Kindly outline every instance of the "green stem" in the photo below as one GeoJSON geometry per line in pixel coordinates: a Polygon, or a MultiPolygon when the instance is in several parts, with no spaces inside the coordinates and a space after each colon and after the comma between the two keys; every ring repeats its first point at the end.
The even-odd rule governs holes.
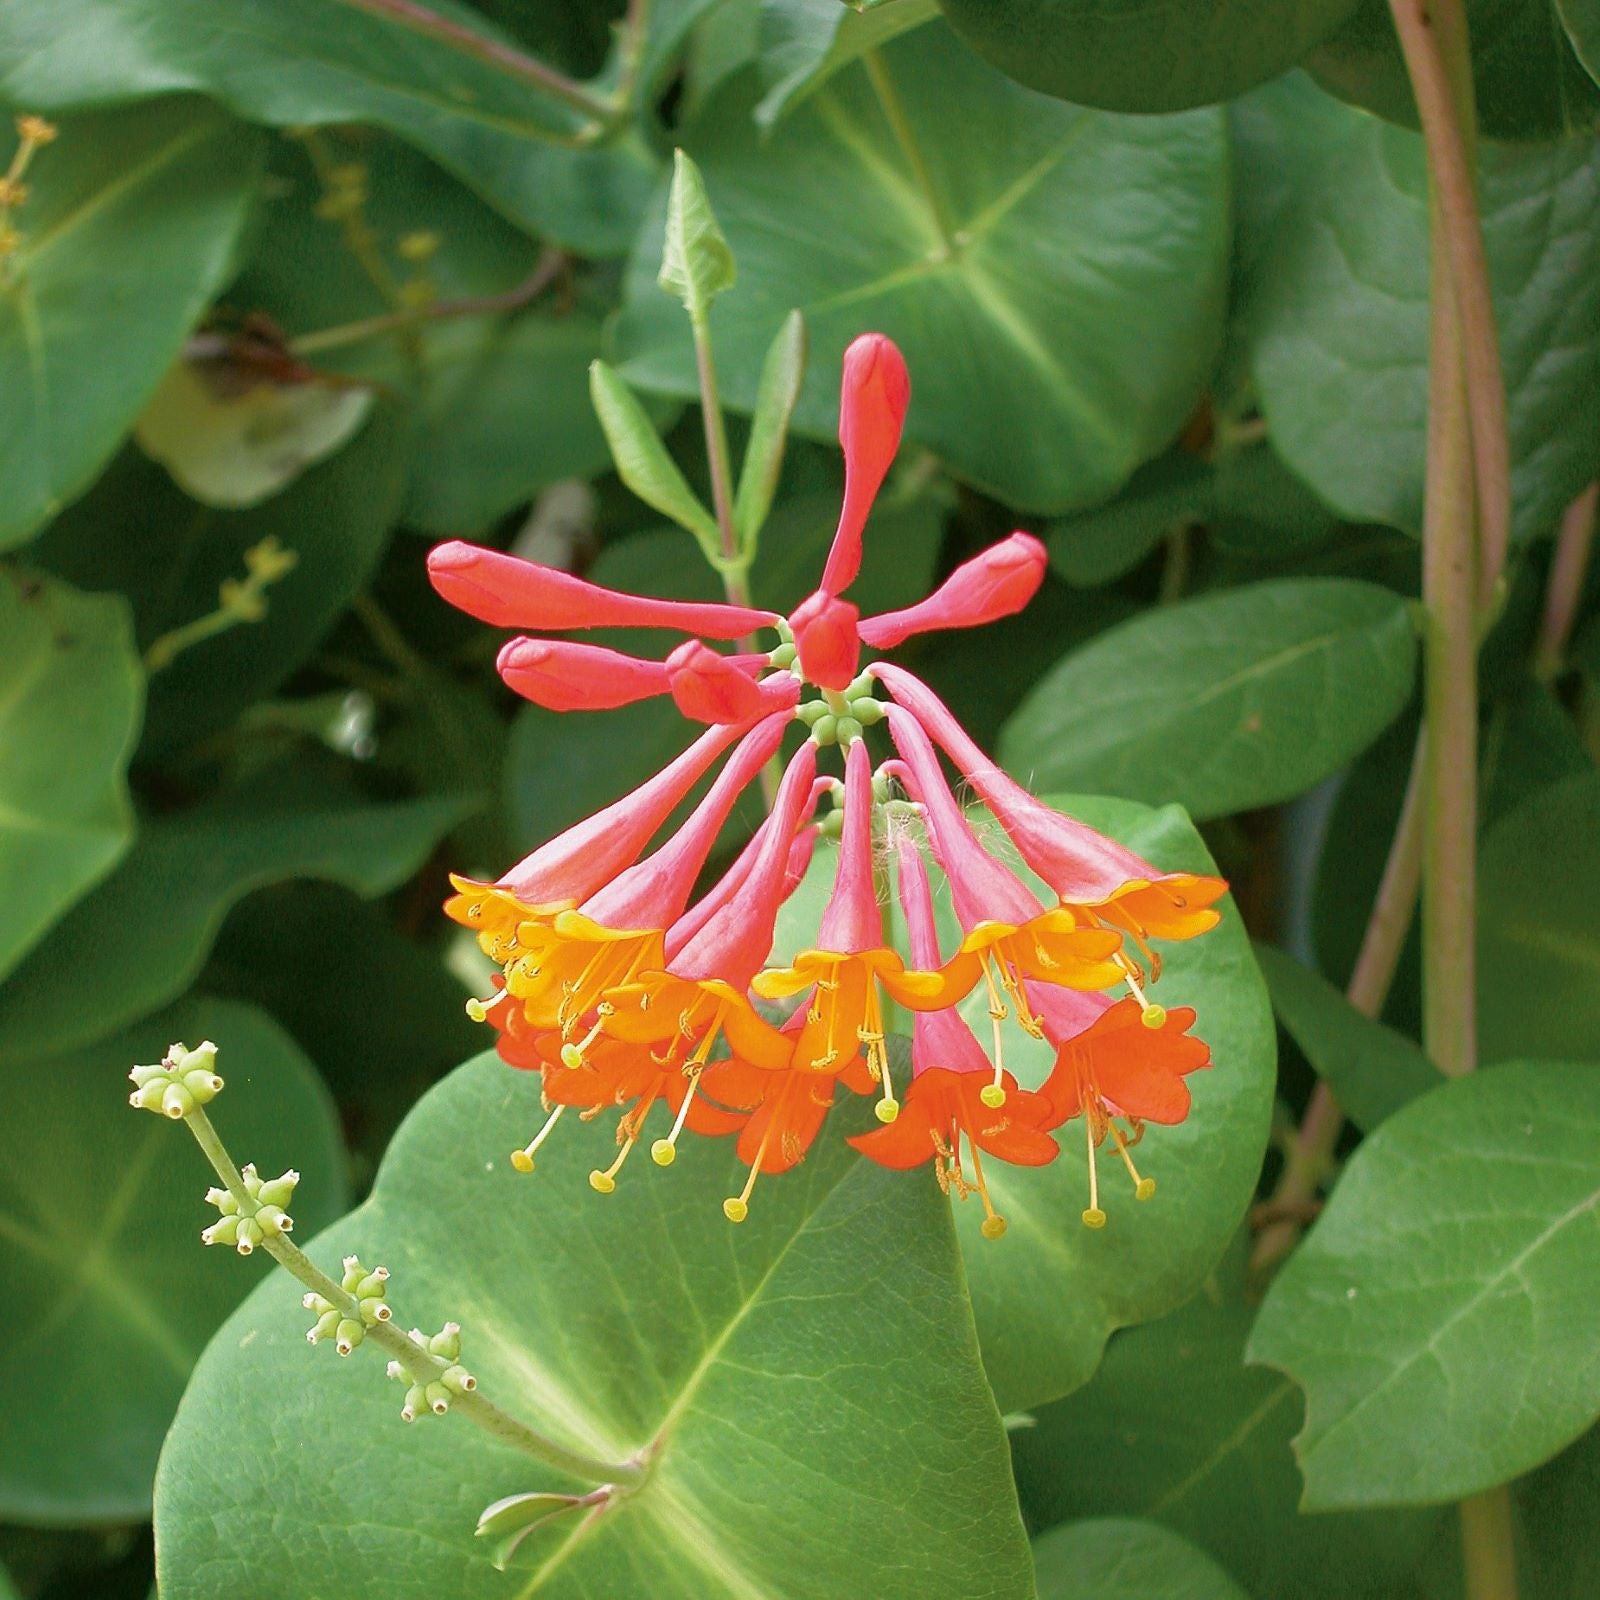
{"type": "Polygon", "coordinates": [[[1591,484],[1567,509],[1561,523],[1547,580],[1545,606],[1532,667],[1539,680],[1549,682],[1560,674],[1565,663],[1567,647],[1584,588],[1595,536],[1600,484],[1591,484]]]}
{"type": "Polygon", "coordinates": [[[427,9],[413,0],[342,0],[342,3],[414,31],[534,87],[580,113],[603,122],[613,114],[612,104],[542,61],[427,9]]]}
{"type": "Polygon", "coordinates": [[[1507,1487],[1503,1485],[1461,1502],[1460,1510],[1466,1600],[1516,1600],[1517,1590],[1514,1553],[1515,1549],[1511,1499],[1507,1487]]]}
{"type": "Polygon", "coordinates": [[[938,259],[948,261],[955,255],[955,230],[942,196],[932,177],[894,84],[877,50],[867,50],[861,58],[870,82],[894,137],[926,202],[939,242],[938,259]]]}
{"type": "Polygon", "coordinates": [[[743,578],[748,569],[748,553],[741,551],[738,531],[734,518],[734,505],[729,446],[716,373],[708,321],[704,313],[691,311],[691,326],[695,352],[714,509],[719,531],[722,562],[726,568],[738,568],[743,557],[742,571],[724,570],[725,579],[743,578]]]}
{"type": "MultiPolygon", "coordinates": [[[[453,1394],[450,1407],[484,1431],[558,1472],[590,1481],[634,1488],[644,1481],[647,1469],[637,1461],[610,1463],[568,1449],[507,1414],[475,1390],[453,1394]]],[[[358,1302],[282,1234],[264,1233],[261,1247],[292,1276],[354,1320],[362,1321],[358,1302]]],[[[239,1171],[204,1111],[197,1108],[184,1118],[189,1130],[244,1216],[252,1215],[257,1207],[246,1190],[239,1171]]],[[[438,1381],[451,1364],[419,1347],[390,1321],[366,1325],[366,1337],[398,1361],[417,1382],[438,1381]]]]}

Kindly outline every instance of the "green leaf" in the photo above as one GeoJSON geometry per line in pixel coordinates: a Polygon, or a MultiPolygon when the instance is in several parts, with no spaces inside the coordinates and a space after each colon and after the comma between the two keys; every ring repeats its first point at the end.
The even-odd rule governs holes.
{"type": "Polygon", "coordinates": [[[590,393],[620,478],[640,499],[695,535],[709,552],[719,549],[720,533],[714,517],[700,501],[669,454],[644,407],[616,371],[598,359],[590,367],[590,393]]]}
{"type": "Polygon", "coordinates": [[[929,1571],[961,1596],[1026,1600],[1033,1588],[998,1415],[985,1385],[945,1204],[933,1187],[873,1168],[830,1138],[796,1172],[758,1187],[747,1223],[732,1228],[717,1204],[743,1177],[726,1143],[693,1140],[669,1171],[630,1169],[609,1198],[591,1193],[584,1174],[615,1151],[611,1125],[561,1124],[530,1178],[512,1172],[503,1152],[543,1119],[538,1081],[482,1056],[449,1078],[413,1112],[389,1150],[370,1201],[311,1247],[324,1266],[350,1249],[390,1266],[397,1318],[463,1321],[463,1356],[485,1395],[559,1437],[615,1460],[656,1441],[652,1472],[640,1492],[582,1530],[533,1535],[508,1581],[470,1530],[483,1507],[509,1493],[565,1487],[554,1474],[453,1417],[402,1436],[396,1389],[382,1383],[377,1355],[356,1371],[305,1347],[295,1283],[265,1284],[213,1343],[195,1375],[163,1457],[156,1491],[161,1591],[167,1600],[212,1600],[220,1587],[268,1600],[319,1592],[359,1592],[377,1569],[390,1598],[648,1595],[654,1600],[821,1600],[862,1593],[898,1600],[924,1596],[929,1571]],[[429,1486],[395,1517],[395,1497],[419,1482],[429,1486]]]}
{"type": "MultiPolygon", "coordinates": [[[[1241,212],[1241,248],[1253,262],[1242,312],[1250,366],[1274,444],[1290,467],[1343,516],[1420,533],[1427,405],[1428,272],[1426,176],[1420,137],[1337,105],[1297,79],[1263,92],[1239,121],[1239,188],[1246,195],[1267,182],[1284,185],[1281,204],[1241,212]]],[[[1520,538],[1545,534],[1595,472],[1589,441],[1600,427],[1600,153],[1588,138],[1547,145],[1485,144],[1481,154],[1482,218],[1508,394],[1515,531],[1520,538]]]]}
{"type": "MultiPolygon", "coordinates": [[[[586,254],[616,254],[625,248],[658,168],[640,137],[629,132],[597,147],[573,149],[551,141],[569,137],[584,119],[494,66],[426,40],[390,19],[328,0],[22,0],[9,9],[6,36],[0,43],[0,90],[16,104],[45,112],[195,90],[211,95],[247,119],[285,128],[359,122],[375,125],[413,144],[469,185],[514,224],[586,254]]],[[[429,8],[497,43],[505,39],[475,11],[452,0],[435,0],[429,8]]]]}
{"type": "Polygon", "coordinates": [[[377,566],[399,513],[407,466],[408,433],[391,407],[379,407],[355,441],[343,451],[305,472],[290,488],[248,511],[223,511],[197,505],[176,489],[163,469],[130,451],[41,538],[36,553],[41,563],[85,588],[119,590],[130,598],[140,647],[217,609],[221,582],[243,577],[245,552],[269,537],[297,556],[295,567],[266,590],[266,616],[189,647],[151,677],[141,760],[149,761],[182,750],[229,724],[246,706],[277,689],[313,652],[377,566]]]}
{"type": "MultiPolygon", "coordinates": [[[[1159,1180],[1158,1193],[1141,1205],[1115,1162],[1101,1160],[1102,1196],[1110,1220],[1102,1230],[1089,1230],[1079,1221],[1089,1195],[1082,1122],[1061,1129],[1062,1154],[1046,1168],[985,1167],[994,1202],[1011,1226],[998,1242],[980,1237],[981,1210],[975,1204],[956,1207],[986,1368],[1003,1412],[1028,1409],[1075,1390],[1092,1376],[1112,1330],[1163,1315],[1190,1298],[1218,1262],[1254,1191],[1269,1126],[1275,1062],[1275,1036],[1268,1001],[1236,909],[1224,900],[1222,925],[1199,939],[1165,946],[1156,997],[1167,1005],[1192,1005],[1199,1014],[1193,1032],[1211,1045],[1215,1067],[1190,1078],[1193,1108],[1181,1125],[1150,1129],[1138,1152],[1140,1171],[1159,1180]]],[[[1051,803],[1116,837],[1166,870],[1216,871],[1193,827],[1174,806],[1155,811],[1114,800],[1053,797],[1051,803]]],[[[1042,1081],[1054,1059],[1050,1046],[1013,1030],[1005,1042],[1005,1064],[1025,1086],[1042,1081]]],[[[990,1036],[986,995],[974,993],[961,1010],[981,1039],[990,1036]]]]}
{"type": "Polygon", "coordinates": [[[1600,938],[1594,912],[1600,890],[1600,779],[1592,770],[1550,785],[1523,802],[1490,827],[1481,844],[1478,939],[1480,1050],[1486,1060],[1571,1054],[1600,1058],[1600,1009],[1595,978],[1600,964],[1600,938]]]}
{"type": "Polygon", "coordinates": [[[736,262],[715,216],[699,167],[681,148],[674,154],[674,166],[669,190],[662,257],[657,280],[661,288],[678,298],[695,321],[704,319],[713,300],[736,282],[736,262]]]}
{"type": "Polygon", "coordinates": [[[1555,7],[1578,57],[1593,79],[1600,83],[1600,0],[1554,0],[1555,7]]]}
{"type": "MultiPolygon", "coordinates": [[[[260,138],[201,101],[184,99],[140,110],[66,119],[55,141],[37,150],[27,173],[28,198],[12,215],[22,240],[0,273],[0,478],[8,487],[0,507],[0,549],[21,543],[86,486],[126,434],[207,304],[230,272],[257,187],[262,149],[260,138]],[[117,300],[105,301],[106,288],[131,259],[139,262],[137,300],[125,282],[117,300]],[[85,304],[102,304],[111,315],[84,316],[85,304]]],[[[8,128],[0,137],[6,158],[12,142],[8,128]]]]}
{"type": "Polygon", "coordinates": [[[762,369],[749,436],[741,468],[734,510],[735,523],[746,546],[752,549],[769,512],[781,472],[790,424],[804,377],[806,358],[806,331],[803,316],[796,310],[785,319],[768,350],[762,369]]]}
{"type": "Polygon", "coordinates": [[[1157,1523],[1108,1518],[1073,1523],[1055,1529],[1036,1539],[1033,1545],[1039,1600],[1099,1600],[1113,1593],[1121,1600],[1248,1600],[1243,1591],[1209,1557],[1157,1523]]]}
{"type": "MultiPolygon", "coordinates": [[[[712,334],[723,393],[733,407],[751,410],[771,329],[794,307],[806,316],[812,357],[794,419],[799,432],[821,439],[835,435],[842,350],[864,328],[879,328],[902,345],[914,384],[907,437],[935,451],[956,474],[1017,507],[1057,512],[1105,498],[1172,439],[1201,396],[1220,337],[1228,231],[1226,161],[1220,113],[1136,122],[1046,102],[1000,78],[937,26],[896,38],[873,58],[875,79],[861,63],[842,70],[762,142],[750,135],[755,83],[748,74],[715,98],[685,139],[717,200],[744,281],[720,303],[712,334]],[[915,146],[914,165],[896,140],[897,124],[915,146]]],[[[683,318],[654,288],[665,198],[658,198],[626,277],[624,309],[613,333],[622,370],[638,387],[687,396],[698,392],[693,352],[683,318]]]]}
{"type": "Polygon", "coordinates": [[[1166,112],[1224,101],[1291,68],[1348,16],[1355,0],[1159,0],[1153,5],[1147,0],[939,0],[950,23],[971,46],[1021,83],[1062,99],[1124,112],[1166,112]]]}
{"type": "Polygon", "coordinates": [[[1368,1133],[1409,1102],[1441,1084],[1445,1080],[1418,1047],[1404,1035],[1355,1009],[1327,980],[1280,951],[1258,942],[1254,951],[1268,984],[1278,1018],[1357,1126],[1368,1133]]]}
{"type": "Polygon", "coordinates": [[[347,1205],[342,1151],[333,1107],[311,1063],[272,1021],[250,1006],[194,995],[179,1005],[92,1046],[33,1060],[7,1052],[0,1080],[16,1113],[0,1121],[0,1270],[7,1284],[7,1337],[0,1349],[0,1381],[8,1395],[6,1449],[0,1456],[0,1517],[33,1523],[134,1521],[148,1516],[157,1455],[189,1372],[208,1338],[260,1277],[260,1268],[202,1248],[197,1233],[217,1215],[202,1203],[212,1172],[184,1129],[128,1106],[125,1076],[133,1064],[158,1060],[174,1041],[215,1040],[226,1088],[212,1110],[237,1154],[271,1177],[293,1164],[305,1174],[289,1208],[300,1232],[310,1234],[333,1220],[347,1205]]]}
{"type": "Polygon", "coordinates": [[[1147,612],[1097,637],[1061,661],[1040,683],[1004,728],[1001,760],[1038,786],[1094,788],[1153,803],[1174,799],[1201,818],[1264,806],[1304,791],[1357,755],[1399,714],[1411,696],[1417,650],[1408,608],[1399,596],[1377,586],[1340,578],[1273,580],[1147,612]]]}
{"type": "Polygon", "coordinates": [[[425,319],[408,335],[390,331],[351,342],[323,343],[324,336],[391,311],[344,242],[338,224],[317,213],[322,189],[302,146],[284,140],[274,156],[271,224],[229,300],[248,311],[262,311],[304,345],[307,362],[406,396],[415,429],[405,521],[438,536],[475,534],[552,482],[599,471],[609,459],[588,395],[588,366],[599,352],[601,321],[608,306],[582,274],[565,277],[527,304],[513,303],[547,265],[538,247],[426,158],[394,139],[365,132],[358,138],[326,135],[337,160],[358,159],[366,169],[366,220],[395,279],[431,286],[434,307],[477,303],[484,311],[425,319]],[[400,253],[402,241],[421,233],[437,239],[437,249],[420,265],[400,253]]]}
{"type": "Polygon", "coordinates": [[[109,880],[65,917],[0,987],[0,1056],[63,1049],[93,1040],[175,998],[195,977],[231,905],[255,888],[295,877],[327,878],[370,896],[394,887],[415,872],[436,839],[469,807],[459,796],[380,804],[366,802],[300,764],[259,773],[246,788],[145,824],[131,853],[109,880]],[[84,990],[92,972],[92,1003],[84,990]]]}
{"type": "Polygon", "coordinates": [[[125,777],[143,712],[143,681],[126,605],[117,599],[83,596],[60,584],[0,569],[0,733],[0,977],[4,976],[60,915],[110,872],[134,839],[134,821],[125,777]]]}
{"type": "Polygon", "coordinates": [[[1431,1503],[1459,1499],[1501,1483],[1548,1459],[1600,1414],[1600,1350],[1592,1336],[1600,1210],[1600,1071],[1593,1065],[1525,1061],[1503,1065],[1448,1084],[1399,1111],[1358,1148],[1316,1225],[1269,1290],[1250,1342],[1247,1358],[1283,1369],[1307,1391],[1307,1425],[1296,1441],[1308,1509],[1431,1503]]]}
{"type": "Polygon", "coordinates": [[[1039,1411],[1034,1424],[1011,1435],[1019,1492],[1029,1526],[1044,1527],[1074,1517],[1151,1517],[1206,1551],[1255,1595],[1303,1600],[1393,1600],[1442,1520],[1434,1512],[1351,1512],[1306,1517],[1298,1508],[1302,1485],[1289,1444],[1303,1417],[1299,1390],[1283,1375],[1243,1366],[1243,1351],[1254,1313],[1225,1283],[1212,1283],[1188,1305],[1163,1320],[1114,1335],[1098,1374],[1082,1390],[1039,1411]]]}
{"type": "Polygon", "coordinates": [[[843,68],[892,39],[939,16],[938,0],[901,0],[853,10],[835,0],[758,0],[759,69],[766,90],[753,115],[758,125],[767,129],[843,68]]]}
{"type": "MultiPolygon", "coordinates": [[[[1555,16],[1561,0],[1465,0],[1464,12],[1471,43],[1475,112],[1480,131],[1496,140],[1548,139],[1573,134],[1588,138],[1600,109],[1600,93],[1583,71],[1555,16]]],[[[1362,0],[1348,20],[1305,62],[1323,85],[1343,97],[1394,122],[1417,127],[1417,110],[1387,0],[1362,0]]]]}

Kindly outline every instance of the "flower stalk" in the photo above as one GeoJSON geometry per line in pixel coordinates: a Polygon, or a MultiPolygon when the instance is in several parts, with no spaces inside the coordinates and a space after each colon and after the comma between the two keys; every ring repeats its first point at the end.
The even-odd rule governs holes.
{"type": "MultiPolygon", "coordinates": [[[[372,1312],[372,1302],[381,1298],[383,1269],[367,1276],[379,1280],[372,1293],[365,1293],[365,1282],[348,1288],[322,1271],[274,1225],[257,1229],[259,1247],[309,1290],[308,1300],[339,1314],[336,1321],[353,1324],[393,1359],[415,1387],[443,1386],[450,1392],[450,1407],[489,1434],[557,1472],[589,1481],[631,1490],[643,1482],[647,1470],[642,1461],[605,1462],[559,1444],[504,1411],[472,1387],[454,1380],[459,1371],[456,1362],[394,1326],[389,1316],[372,1312]]],[[[134,1101],[184,1121],[233,1202],[228,1215],[252,1220],[262,1208],[197,1098],[191,1097],[185,1110],[181,1101],[140,1101],[150,1088],[142,1083],[134,1101]]],[[[176,1045],[168,1058],[183,1061],[193,1054],[176,1045]]],[[[215,1089],[200,1091],[209,1100],[215,1089]]]]}

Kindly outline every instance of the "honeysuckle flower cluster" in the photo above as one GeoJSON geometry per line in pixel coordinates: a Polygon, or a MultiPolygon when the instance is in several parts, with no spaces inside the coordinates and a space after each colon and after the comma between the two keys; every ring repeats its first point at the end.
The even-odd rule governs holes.
{"type": "Polygon", "coordinates": [[[679,757],[631,793],[545,844],[492,883],[456,878],[447,914],[471,930],[498,970],[494,993],[468,1009],[494,1026],[506,1062],[541,1074],[547,1121],[511,1161],[524,1172],[570,1109],[587,1118],[617,1109],[617,1157],[589,1181],[609,1194],[660,1102],[665,1130],[648,1146],[657,1165],[671,1165],[683,1132],[734,1137],[749,1179],[722,1207],[732,1222],[745,1220],[758,1175],[784,1172],[803,1159],[840,1092],[873,1097],[879,1126],[849,1142],[886,1168],[929,1166],[946,1194],[980,1197],[989,1238],[1006,1229],[991,1200],[984,1158],[1038,1167],[1058,1156],[1063,1126],[1081,1117],[1089,1173],[1085,1225],[1104,1226],[1095,1154],[1108,1144],[1142,1200],[1155,1191],[1130,1154],[1148,1123],[1180,1123],[1190,1108],[1186,1075],[1211,1063],[1190,1009],[1157,1003],[1158,941],[1191,939],[1216,925],[1222,880],[1162,869],[1035,798],[986,757],[927,685],[888,660],[861,666],[862,646],[886,652],[920,632],[978,626],[1022,610],[1042,583],[1047,557],[1039,541],[1020,531],[963,564],[920,604],[865,619],[846,595],[860,568],[867,517],[897,450],[911,389],[901,354],[884,335],[864,334],[844,354],[840,434],[846,473],[843,509],[818,589],[786,618],[751,606],[668,601],[605,589],[565,572],[457,541],[431,553],[430,579],[443,598],[487,623],[526,630],[501,649],[498,669],[514,691],[552,710],[596,710],[664,694],[705,730],[679,757]],[[839,837],[836,877],[812,945],[781,966],[769,965],[779,910],[805,874],[819,832],[839,837]],[[723,876],[696,895],[705,865],[738,797],[775,761],[783,766],[768,816],[723,876]],[[1051,897],[1045,901],[980,838],[953,794],[940,754],[954,766],[1051,897]],[[674,630],[690,637],[658,661],[550,635],[616,625],[674,630]],[[1005,1062],[1009,1028],[1048,1042],[1055,1059],[1042,1084],[1021,1086],[1005,1062]],[[912,1014],[910,1081],[896,1083],[886,1040],[889,1003],[912,1014]],[[943,879],[962,937],[952,950],[940,938],[930,867],[943,879]],[[895,879],[908,948],[889,944],[878,883],[895,879]],[[650,850],[669,817],[715,767],[718,774],[683,823],[650,850]],[[981,1041],[956,1009],[975,991],[988,1003],[989,1039],[981,1041]],[[867,730],[880,726],[891,748],[875,763],[867,730]],[[842,752],[842,773],[818,772],[824,750],[842,752]]]}

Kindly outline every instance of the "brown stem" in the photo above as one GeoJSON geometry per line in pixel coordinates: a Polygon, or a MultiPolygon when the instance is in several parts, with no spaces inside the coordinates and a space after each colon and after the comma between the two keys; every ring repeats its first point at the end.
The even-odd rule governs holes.
{"type": "Polygon", "coordinates": [[[1433,198],[1432,242],[1450,258],[1450,288],[1459,314],[1458,337],[1464,359],[1472,461],[1479,515],[1478,604],[1489,607],[1501,574],[1510,538],[1511,480],[1506,400],[1492,296],[1475,186],[1470,74],[1452,70],[1452,57],[1465,58],[1465,23],[1458,0],[1389,0],[1414,94],[1426,147],[1433,198]]]}
{"type": "Polygon", "coordinates": [[[1592,484],[1568,507],[1562,519],[1547,580],[1544,611],[1532,666],[1536,676],[1546,683],[1560,673],[1587,575],[1594,538],[1600,494],[1600,484],[1592,484]]]}
{"type": "Polygon", "coordinates": [[[421,34],[535,87],[588,117],[605,121],[615,112],[613,105],[544,62],[434,12],[413,0],[340,0],[345,4],[421,34]]]}
{"type": "Polygon", "coordinates": [[[287,346],[294,355],[305,356],[356,343],[409,324],[477,315],[498,315],[517,310],[535,300],[558,279],[570,260],[564,252],[550,247],[542,253],[533,271],[520,283],[499,294],[437,301],[417,309],[397,312],[314,331],[292,338],[287,346]]]}

